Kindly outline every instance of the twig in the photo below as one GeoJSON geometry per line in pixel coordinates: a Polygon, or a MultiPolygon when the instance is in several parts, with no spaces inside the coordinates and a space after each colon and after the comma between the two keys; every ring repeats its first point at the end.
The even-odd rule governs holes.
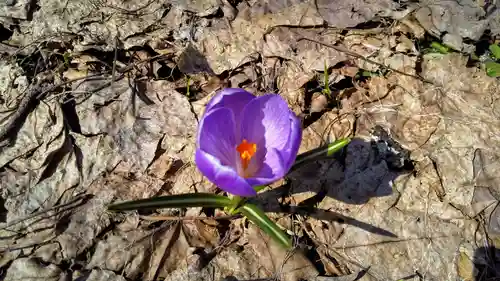
{"type": "Polygon", "coordinates": [[[170,254],[172,249],[177,241],[180,235],[181,231],[181,224],[177,222],[174,227],[171,231],[168,243],[165,248],[162,256],[155,271],[154,275],[152,279],[153,281],[157,280],[169,255],[170,254]]]}
{"type": "Polygon", "coordinates": [[[42,242],[34,242],[22,245],[7,246],[2,248],[0,248],[0,253],[9,252],[11,252],[28,248],[50,244],[52,239],[54,239],[54,236],[46,241],[42,242]]]}
{"type": "MultiPolygon", "coordinates": [[[[5,141],[8,137],[12,138],[12,132],[17,129],[21,121],[22,124],[23,119],[27,117],[35,102],[44,98],[51,92],[61,87],[77,81],[89,79],[102,76],[104,73],[97,74],[71,79],[53,86],[47,89],[44,89],[49,80],[53,79],[52,75],[47,75],[38,80],[35,85],[21,101],[16,111],[9,119],[7,123],[0,131],[0,146],[5,145],[5,141]]],[[[92,91],[95,92],[107,87],[115,81],[119,80],[124,77],[124,73],[129,71],[139,64],[152,61],[153,60],[167,56],[167,54],[162,54],[138,61],[124,68],[115,70],[123,74],[118,76],[103,85],[92,91]]]]}
{"type": "Polygon", "coordinates": [[[40,99],[43,97],[47,94],[59,88],[69,84],[75,82],[82,80],[85,80],[98,77],[101,78],[104,73],[100,73],[96,74],[90,75],[87,76],[70,79],[54,86],[42,92],[35,98],[40,99]]]}
{"type": "MultiPolygon", "coordinates": [[[[109,72],[102,72],[97,74],[89,75],[84,77],[80,77],[68,80],[54,86],[43,92],[39,95],[41,97],[61,87],[74,82],[91,78],[100,77],[109,72]]],[[[161,54],[159,55],[153,56],[136,62],[121,69],[117,67],[116,71],[120,72],[122,74],[131,70],[136,66],[140,64],[152,61],[161,58],[171,54],[161,54]]],[[[115,82],[123,77],[123,75],[121,75],[117,77],[119,78],[115,78],[115,82]]],[[[108,85],[110,84],[105,84],[108,85]]],[[[103,88],[98,88],[101,89],[103,88]]]]}
{"type": "MultiPolygon", "coordinates": [[[[116,67],[118,51],[118,36],[119,35],[115,36],[114,45],[114,55],[112,68],[111,77],[112,77],[110,87],[111,92],[113,92],[113,86],[116,73],[116,67]]],[[[117,32],[119,32],[118,30],[117,32]]]]}
{"type": "Polygon", "coordinates": [[[68,202],[63,204],[57,205],[31,214],[19,219],[14,220],[0,227],[0,230],[3,230],[14,225],[33,218],[53,210],[71,205],[83,199],[89,195],[84,194],[82,195],[77,196],[68,202]]]}
{"type": "Polygon", "coordinates": [[[305,40],[319,44],[336,50],[340,52],[344,53],[350,56],[361,59],[369,63],[376,65],[385,69],[390,70],[396,73],[406,76],[414,78],[426,83],[434,85],[435,84],[431,81],[426,79],[420,76],[407,73],[404,72],[385,65],[367,58],[357,53],[351,51],[343,47],[330,44],[326,43],[320,41],[305,37],[300,37],[297,41],[305,40]]]}
{"type": "Polygon", "coordinates": [[[12,137],[13,132],[19,125],[19,121],[27,117],[34,103],[38,98],[44,87],[47,82],[53,78],[49,76],[44,76],[36,82],[36,83],[30,90],[23,98],[19,104],[15,113],[13,113],[11,117],[7,123],[0,131],[0,141],[3,141],[8,138],[12,137]]]}
{"type": "Polygon", "coordinates": [[[140,64],[145,63],[159,59],[165,57],[173,56],[173,54],[161,54],[154,56],[141,60],[140,60],[121,69],[118,68],[117,71],[122,73],[130,71],[132,69],[140,64]]]}
{"type": "Polygon", "coordinates": [[[227,216],[208,217],[196,216],[182,216],[184,217],[178,216],[138,216],[141,218],[146,220],[155,221],[170,221],[191,220],[206,220],[210,219],[217,220],[228,220],[238,218],[242,216],[240,215],[229,215],[227,216]]]}
{"type": "Polygon", "coordinates": [[[148,2],[143,6],[133,10],[130,10],[126,9],[116,6],[109,5],[105,4],[105,7],[109,7],[109,8],[117,10],[122,12],[126,14],[134,15],[138,15],[138,12],[146,8],[156,1],[157,0],[151,0],[148,2]]]}

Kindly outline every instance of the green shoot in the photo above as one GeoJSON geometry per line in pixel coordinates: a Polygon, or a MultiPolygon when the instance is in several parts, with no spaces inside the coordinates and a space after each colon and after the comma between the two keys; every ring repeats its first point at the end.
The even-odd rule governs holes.
{"type": "Polygon", "coordinates": [[[331,91],[329,85],[329,78],[328,67],[326,61],[324,63],[324,75],[323,88],[322,93],[326,95],[327,97],[331,99],[331,91]]]}
{"type": "Polygon", "coordinates": [[[489,49],[492,55],[496,60],[500,60],[500,46],[497,44],[491,44],[489,47],[489,49]]]}
{"type": "Polygon", "coordinates": [[[448,47],[438,42],[434,41],[431,44],[431,51],[443,54],[447,54],[451,52],[451,49],[448,47]]]}
{"type": "Polygon", "coordinates": [[[190,76],[186,76],[186,96],[189,97],[190,97],[191,93],[190,92],[190,86],[191,78],[190,76]]]}

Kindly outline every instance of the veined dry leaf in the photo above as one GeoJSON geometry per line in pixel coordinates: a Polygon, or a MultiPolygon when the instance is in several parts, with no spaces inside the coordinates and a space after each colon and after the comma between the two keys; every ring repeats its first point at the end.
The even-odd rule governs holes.
{"type": "Polygon", "coordinates": [[[272,240],[256,226],[252,225],[248,228],[247,238],[253,250],[259,257],[259,264],[264,267],[269,277],[275,274],[281,279],[287,281],[309,280],[319,275],[313,264],[304,255],[300,250],[290,251],[284,250],[282,246],[272,240]]]}

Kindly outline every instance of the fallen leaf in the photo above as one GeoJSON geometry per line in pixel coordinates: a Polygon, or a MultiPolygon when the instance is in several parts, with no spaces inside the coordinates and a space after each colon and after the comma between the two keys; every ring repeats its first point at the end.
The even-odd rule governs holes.
{"type": "Polygon", "coordinates": [[[39,263],[36,259],[28,258],[21,258],[14,261],[9,267],[5,276],[5,280],[20,280],[33,281],[42,279],[49,281],[59,281],[63,276],[62,270],[53,264],[46,265],[39,263]]]}
{"type": "Polygon", "coordinates": [[[369,21],[378,15],[387,13],[392,10],[396,10],[398,5],[395,2],[386,0],[377,0],[373,1],[359,0],[354,1],[346,0],[336,1],[334,2],[326,0],[318,0],[316,3],[318,11],[326,22],[330,25],[339,28],[353,27],[361,23],[369,21]]]}
{"type": "Polygon", "coordinates": [[[267,273],[267,276],[272,276],[276,274],[281,279],[287,281],[309,280],[317,276],[318,274],[312,263],[308,260],[300,250],[293,251],[289,252],[285,250],[257,227],[253,225],[251,225],[248,230],[248,238],[250,245],[255,253],[259,256],[259,264],[264,267],[267,273]]]}
{"type": "Polygon", "coordinates": [[[322,24],[322,20],[317,13],[310,1],[281,1],[269,3],[263,0],[259,0],[256,4],[250,6],[245,2],[240,3],[237,7],[239,11],[238,15],[231,23],[231,28],[225,24],[220,24],[209,28],[204,31],[203,37],[199,44],[199,48],[206,58],[210,66],[217,75],[227,70],[231,70],[247,62],[255,59],[258,52],[262,51],[262,38],[267,31],[273,26],[286,25],[304,26],[309,25],[317,25],[322,24]]]}
{"type": "Polygon", "coordinates": [[[99,281],[103,280],[110,281],[126,281],[126,279],[122,276],[115,273],[111,271],[105,270],[94,269],[88,275],[85,280],[88,281],[99,281]]]}
{"type": "Polygon", "coordinates": [[[70,218],[69,223],[65,231],[57,237],[57,241],[59,242],[64,259],[71,259],[76,257],[94,244],[94,241],[100,233],[110,225],[111,221],[110,214],[106,213],[107,206],[113,198],[113,194],[107,190],[102,190],[84,205],[78,208],[72,214],[70,218]]]}

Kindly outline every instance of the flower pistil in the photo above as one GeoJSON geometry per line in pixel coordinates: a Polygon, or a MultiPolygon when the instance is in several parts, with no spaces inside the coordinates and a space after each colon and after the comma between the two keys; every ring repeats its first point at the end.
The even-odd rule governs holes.
{"type": "Polygon", "coordinates": [[[257,150],[257,146],[255,143],[251,143],[249,142],[245,139],[243,139],[241,143],[236,147],[237,152],[238,151],[243,169],[243,170],[247,170],[250,161],[255,154],[257,150]]]}

